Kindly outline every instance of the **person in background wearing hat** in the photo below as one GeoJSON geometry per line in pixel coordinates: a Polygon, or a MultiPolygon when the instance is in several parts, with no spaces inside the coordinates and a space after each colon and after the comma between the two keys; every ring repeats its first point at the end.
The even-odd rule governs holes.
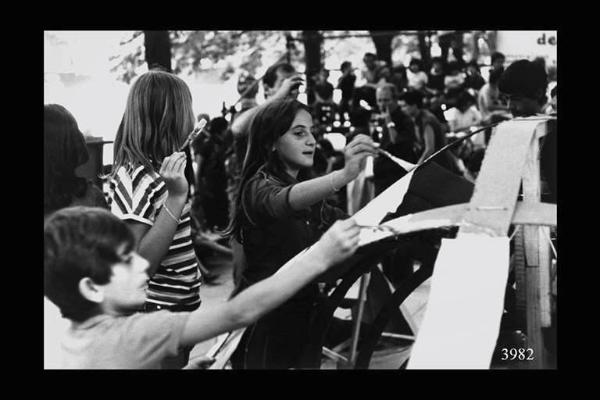
{"type": "MultiPolygon", "coordinates": [[[[508,105],[513,117],[530,117],[540,115],[545,115],[542,110],[547,100],[546,91],[547,93],[548,77],[544,66],[539,60],[533,61],[522,59],[510,64],[500,78],[498,85],[499,91],[508,97],[508,105]]],[[[557,164],[556,160],[557,150],[557,131],[556,118],[547,122],[546,135],[540,138],[539,158],[540,162],[541,194],[540,201],[557,204],[557,190],[556,186],[557,174],[557,164]]],[[[556,325],[553,321],[550,327],[544,328],[542,332],[545,338],[550,339],[545,343],[545,347],[549,352],[552,360],[555,356],[555,343],[551,338],[556,336],[556,325]]],[[[551,235],[552,242],[556,241],[556,231],[552,230],[551,235]]],[[[556,316],[553,309],[551,320],[555,321],[556,316]]],[[[507,292],[506,296],[515,296],[507,292]]],[[[554,279],[552,286],[557,283],[554,279]]]]}
{"type": "MultiPolygon", "coordinates": [[[[546,103],[547,98],[546,91],[548,80],[546,71],[540,63],[522,59],[512,63],[501,76],[498,85],[499,90],[508,97],[510,111],[514,117],[528,117],[542,114],[542,108],[546,103]]],[[[542,201],[557,203],[556,202],[556,121],[552,120],[548,122],[547,134],[541,139],[540,154],[540,164],[542,179],[542,201]]]]}

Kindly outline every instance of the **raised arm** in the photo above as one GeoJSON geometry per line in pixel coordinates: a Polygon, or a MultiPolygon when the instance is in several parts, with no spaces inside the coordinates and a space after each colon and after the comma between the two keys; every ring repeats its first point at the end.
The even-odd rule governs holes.
{"type": "Polygon", "coordinates": [[[358,246],[360,229],[352,219],[337,221],[321,238],[316,244],[299,254],[289,261],[272,276],[249,287],[227,302],[208,307],[200,307],[197,311],[192,312],[185,326],[180,344],[188,346],[213,337],[225,332],[237,329],[252,323],[293,296],[298,290],[332,267],[354,254],[358,246]]]}
{"type": "Polygon", "coordinates": [[[375,156],[377,149],[369,136],[361,134],[356,136],[346,147],[344,151],[345,159],[345,165],[343,169],[332,172],[326,175],[296,184],[290,189],[289,200],[290,204],[293,209],[298,210],[308,207],[326,198],[336,191],[356,178],[364,168],[367,156],[371,155],[375,156]]]}
{"type": "Polygon", "coordinates": [[[297,74],[289,77],[284,80],[277,92],[267,99],[265,102],[258,106],[250,109],[239,115],[233,122],[231,126],[231,130],[234,136],[242,135],[247,129],[248,125],[256,113],[263,107],[275,101],[282,100],[289,96],[292,91],[298,88],[303,82],[301,75],[297,74]]]}
{"type": "Polygon", "coordinates": [[[126,221],[133,233],[136,240],[138,253],[149,261],[150,265],[148,272],[150,276],[154,273],[167,253],[177,229],[179,220],[187,198],[188,184],[184,174],[186,163],[185,152],[176,152],[165,158],[161,167],[160,173],[165,183],[168,193],[167,198],[161,210],[157,216],[152,226],[130,220],[126,221]]]}

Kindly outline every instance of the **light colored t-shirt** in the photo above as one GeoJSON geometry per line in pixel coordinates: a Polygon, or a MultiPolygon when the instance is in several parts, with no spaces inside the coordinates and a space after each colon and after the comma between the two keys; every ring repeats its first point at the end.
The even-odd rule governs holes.
{"type": "Polygon", "coordinates": [[[161,361],[168,356],[175,356],[178,352],[182,332],[190,313],[186,312],[175,313],[164,310],[148,313],[137,313],[130,316],[115,317],[105,314],[93,317],[82,323],[74,323],[66,332],[61,344],[62,349],[62,368],[67,369],[159,369],[161,361]]]}
{"type": "Polygon", "coordinates": [[[452,108],[453,113],[452,118],[448,119],[448,123],[451,130],[455,131],[467,128],[481,123],[482,118],[480,113],[475,106],[472,106],[463,113],[456,108],[452,108]]]}
{"type": "Polygon", "coordinates": [[[417,90],[421,90],[428,82],[428,78],[427,74],[423,71],[418,71],[416,74],[409,70],[407,70],[406,73],[407,74],[408,86],[417,90]]]}

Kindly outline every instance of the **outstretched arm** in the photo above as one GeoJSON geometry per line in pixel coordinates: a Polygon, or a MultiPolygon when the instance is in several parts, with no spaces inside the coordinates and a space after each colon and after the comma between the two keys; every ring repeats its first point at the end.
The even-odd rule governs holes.
{"type": "Polygon", "coordinates": [[[377,154],[377,149],[369,136],[361,134],[356,136],[353,141],[348,144],[344,150],[345,156],[345,165],[343,169],[332,172],[326,175],[296,184],[290,189],[289,200],[290,204],[293,209],[298,210],[308,207],[328,197],[334,192],[355,179],[364,168],[367,156],[377,154]]]}
{"type": "Polygon", "coordinates": [[[197,311],[192,312],[184,328],[181,340],[182,345],[189,346],[223,333],[249,325],[290,298],[300,289],[330,268],[354,254],[358,246],[360,229],[352,219],[337,221],[321,238],[316,244],[292,258],[272,276],[249,287],[227,302],[208,307],[200,307],[197,311]]]}

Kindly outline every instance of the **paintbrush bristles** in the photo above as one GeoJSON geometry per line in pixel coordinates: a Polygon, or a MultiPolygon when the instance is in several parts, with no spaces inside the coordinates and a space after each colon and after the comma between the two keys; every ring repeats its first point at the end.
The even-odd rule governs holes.
{"type": "Polygon", "coordinates": [[[186,140],[182,146],[181,146],[179,151],[183,151],[189,145],[190,145],[197,136],[204,128],[207,122],[205,119],[201,119],[195,126],[193,130],[188,136],[186,140]]]}

